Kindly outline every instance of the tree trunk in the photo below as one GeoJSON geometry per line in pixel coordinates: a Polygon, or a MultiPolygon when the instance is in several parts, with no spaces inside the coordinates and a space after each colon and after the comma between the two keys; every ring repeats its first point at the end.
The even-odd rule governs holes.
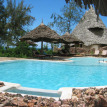
{"type": "Polygon", "coordinates": [[[43,39],[41,42],[41,54],[43,54],[43,39]]]}

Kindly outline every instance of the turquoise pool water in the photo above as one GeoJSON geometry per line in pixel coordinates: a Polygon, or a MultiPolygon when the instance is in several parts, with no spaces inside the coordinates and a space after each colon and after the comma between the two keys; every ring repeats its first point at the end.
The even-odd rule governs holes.
{"type": "Polygon", "coordinates": [[[69,60],[73,60],[73,62],[53,62],[39,61],[23,60],[17,61],[1,62],[0,65],[0,80],[3,81],[17,83],[21,84],[24,87],[38,88],[45,89],[49,89],[56,90],[62,87],[78,87],[97,86],[102,86],[107,85],[107,63],[99,63],[98,61],[103,59],[107,61],[107,58],[99,58],[87,57],[84,57],[80,58],[73,58],[69,60]]]}

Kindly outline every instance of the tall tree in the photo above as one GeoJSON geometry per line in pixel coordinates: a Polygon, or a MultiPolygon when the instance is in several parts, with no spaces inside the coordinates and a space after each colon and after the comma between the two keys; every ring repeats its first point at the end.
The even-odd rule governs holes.
{"type": "Polygon", "coordinates": [[[6,13],[4,5],[3,6],[4,0],[0,0],[0,46],[3,42],[4,44],[4,41],[6,33],[5,24],[6,26],[6,13]]]}
{"type": "Polygon", "coordinates": [[[75,25],[80,19],[83,14],[83,12],[81,8],[77,5],[76,4],[74,1],[75,0],[72,0],[72,1],[65,5],[64,6],[61,10],[61,15],[55,13],[51,15],[51,19],[53,19],[53,22],[51,22],[50,21],[49,26],[54,27],[56,24],[56,26],[59,30],[59,32],[60,30],[62,34],[63,33],[67,32],[71,33],[73,25],[75,25]]]}
{"type": "Polygon", "coordinates": [[[33,22],[35,18],[29,15],[29,14],[31,11],[32,7],[30,5],[28,6],[24,5],[24,1],[23,0],[17,4],[16,5],[16,0],[7,0],[7,4],[6,8],[7,12],[7,22],[6,26],[8,30],[7,29],[8,33],[8,37],[11,37],[10,41],[7,41],[11,43],[16,42],[18,42],[19,38],[26,32],[25,27],[26,26],[32,24],[32,22],[33,22]]]}

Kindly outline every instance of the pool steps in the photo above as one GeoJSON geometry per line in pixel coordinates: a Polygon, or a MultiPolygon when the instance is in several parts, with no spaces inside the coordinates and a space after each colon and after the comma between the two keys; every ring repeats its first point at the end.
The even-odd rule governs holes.
{"type": "MultiPolygon", "coordinates": [[[[62,95],[60,94],[62,93],[57,90],[51,90],[41,89],[33,88],[21,87],[21,85],[19,84],[12,83],[1,81],[2,82],[6,85],[0,88],[0,92],[7,92],[13,94],[18,94],[13,92],[8,92],[8,90],[15,88],[13,89],[17,89],[23,91],[35,92],[39,93],[50,94],[56,94],[60,95],[58,94],[62,95]]],[[[38,97],[44,97],[49,98],[51,97],[45,96],[40,96],[38,97]]],[[[57,100],[61,97],[52,97],[55,98],[57,100]]],[[[30,95],[32,94],[22,94],[23,96],[26,95],[30,95]]],[[[37,95],[32,95],[34,96],[35,96],[37,95]]]]}
{"type": "Polygon", "coordinates": [[[1,81],[2,82],[6,85],[0,88],[0,90],[1,92],[11,88],[13,87],[17,88],[21,86],[20,84],[13,83],[1,81]]]}

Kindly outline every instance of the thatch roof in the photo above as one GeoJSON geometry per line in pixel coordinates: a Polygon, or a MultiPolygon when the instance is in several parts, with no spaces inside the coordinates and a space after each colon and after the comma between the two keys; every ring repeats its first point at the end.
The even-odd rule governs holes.
{"type": "Polygon", "coordinates": [[[36,45],[38,45],[33,42],[34,41],[29,40],[26,40],[26,42],[30,45],[34,46],[36,45]]]}
{"type": "Polygon", "coordinates": [[[66,32],[65,34],[61,36],[62,42],[65,43],[72,43],[81,42],[78,38],[71,34],[68,33],[70,32],[66,32]]]}
{"type": "Polygon", "coordinates": [[[61,38],[60,37],[54,30],[52,30],[48,27],[42,23],[38,26],[38,27],[28,33],[19,40],[23,40],[21,41],[26,40],[31,40],[36,42],[41,41],[49,42],[53,41],[57,41],[61,38]]]}
{"type": "Polygon", "coordinates": [[[100,18],[97,20],[97,15],[95,14],[95,10],[91,7],[88,12],[85,13],[85,14],[79,23],[73,31],[72,34],[73,34],[79,39],[84,42],[84,44],[88,46],[88,45],[97,44],[107,44],[107,30],[104,24],[100,18]]]}
{"type": "Polygon", "coordinates": [[[105,28],[105,26],[101,19],[99,19],[101,18],[97,19],[97,16],[93,7],[91,6],[89,10],[87,11],[86,12],[84,16],[82,17],[81,22],[82,23],[87,24],[84,26],[87,26],[87,28],[105,28]]]}
{"type": "MultiPolygon", "coordinates": [[[[37,44],[30,40],[26,40],[25,42],[30,45],[32,46],[36,46],[37,44]]],[[[20,45],[20,42],[18,42],[15,44],[16,46],[20,45]]]]}
{"type": "MultiPolygon", "coordinates": [[[[90,5],[93,4],[95,8],[96,13],[99,14],[99,13],[104,16],[107,16],[107,0],[75,0],[76,3],[81,7],[82,7],[82,1],[86,9],[87,9],[88,6],[90,9],[90,5]]],[[[69,0],[65,0],[68,4],[68,1],[71,1],[69,0]]]]}
{"type": "Polygon", "coordinates": [[[102,47],[102,50],[107,50],[107,46],[103,46],[105,47],[102,47]]]}

